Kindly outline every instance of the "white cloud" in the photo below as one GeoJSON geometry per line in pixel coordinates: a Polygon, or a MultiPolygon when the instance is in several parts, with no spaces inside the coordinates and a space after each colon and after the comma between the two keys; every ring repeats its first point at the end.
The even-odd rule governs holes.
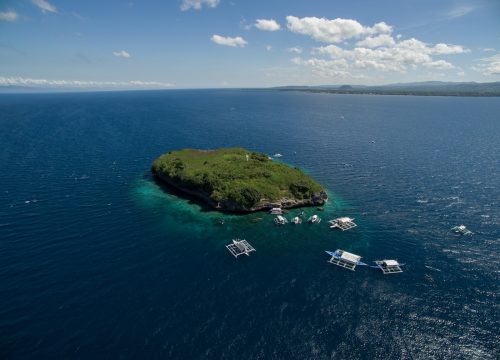
{"type": "Polygon", "coordinates": [[[479,64],[472,67],[472,69],[480,73],[485,76],[500,75],[500,53],[493,55],[493,56],[481,59],[479,64]]]}
{"type": "Polygon", "coordinates": [[[218,35],[213,35],[210,40],[219,45],[223,45],[233,47],[245,47],[248,43],[241,37],[225,37],[218,35]]]}
{"type": "Polygon", "coordinates": [[[451,69],[455,68],[452,64],[444,60],[439,60],[435,61],[427,62],[423,63],[423,66],[430,68],[438,69],[442,70],[451,69]]]}
{"type": "Polygon", "coordinates": [[[280,26],[275,20],[271,19],[267,20],[268,19],[257,19],[255,25],[254,25],[257,29],[265,31],[276,31],[280,30],[280,26]]]}
{"type": "Polygon", "coordinates": [[[301,54],[303,50],[301,49],[303,48],[297,47],[291,47],[286,49],[288,50],[286,51],[294,53],[301,54]]]}
{"type": "Polygon", "coordinates": [[[342,59],[336,60],[329,60],[313,58],[311,59],[302,59],[298,57],[290,60],[295,64],[307,66],[311,67],[314,75],[322,77],[349,78],[353,76],[349,71],[349,66],[346,60],[342,59]]]}
{"type": "Polygon", "coordinates": [[[493,48],[483,48],[482,50],[485,52],[492,52],[497,51],[493,48]]]}
{"type": "Polygon", "coordinates": [[[0,86],[22,86],[44,88],[42,87],[59,88],[138,88],[166,88],[174,86],[174,84],[154,81],[91,81],[69,80],[57,80],[37,79],[18,77],[4,77],[0,76],[0,86]]]}
{"type": "Polygon", "coordinates": [[[116,83],[119,84],[124,84],[125,87],[128,84],[137,86],[142,87],[158,87],[162,88],[166,87],[170,87],[174,86],[174,84],[154,81],[142,81],[134,80],[136,81],[120,82],[116,83]]]}
{"type": "Polygon", "coordinates": [[[131,56],[127,51],[123,50],[120,51],[114,51],[113,54],[115,57],[127,58],[130,58],[131,56]]]}
{"type": "Polygon", "coordinates": [[[356,45],[359,46],[363,47],[374,48],[384,46],[392,46],[395,44],[395,40],[390,35],[384,34],[383,34],[373,37],[368,37],[363,40],[357,42],[356,45]]]}
{"type": "Polygon", "coordinates": [[[44,13],[48,12],[57,13],[57,9],[56,6],[53,5],[48,2],[49,1],[43,0],[32,0],[32,3],[38,7],[44,13]]]}
{"type": "Polygon", "coordinates": [[[389,25],[384,22],[378,22],[380,23],[376,23],[372,28],[367,27],[366,29],[366,33],[369,34],[375,34],[392,33],[393,29],[393,27],[389,25]]]}
{"type": "Polygon", "coordinates": [[[266,47],[265,47],[267,51],[271,51],[272,50],[272,46],[270,45],[266,45],[266,47]]]}
{"type": "Polygon", "coordinates": [[[0,12],[0,21],[5,21],[12,22],[17,20],[19,16],[18,15],[15,11],[9,10],[10,11],[0,12]]]}
{"type": "Polygon", "coordinates": [[[190,9],[200,10],[201,9],[205,6],[210,8],[214,8],[218,6],[220,2],[220,0],[183,0],[180,6],[181,11],[186,11],[190,9]]]}
{"type": "Polygon", "coordinates": [[[457,18],[462,17],[472,12],[476,9],[474,6],[468,5],[462,5],[454,8],[448,12],[443,16],[447,19],[453,19],[457,18]]]}
{"type": "Polygon", "coordinates": [[[309,17],[300,18],[293,16],[286,16],[287,27],[292,32],[309,36],[315,40],[330,43],[339,43],[352,38],[358,38],[362,36],[388,33],[392,33],[392,27],[383,22],[378,23],[371,27],[364,26],[355,20],[338,18],[331,20],[325,18],[309,17]]]}
{"type": "MultiPolygon", "coordinates": [[[[356,79],[368,75],[372,77],[377,73],[393,72],[402,74],[412,71],[422,70],[431,74],[445,76],[446,72],[453,69],[457,72],[463,71],[449,61],[441,58],[470,52],[470,50],[461,45],[443,43],[429,44],[414,38],[404,40],[402,34],[392,35],[393,27],[383,21],[370,26],[364,25],[355,20],[338,18],[332,20],[324,18],[286,16],[287,28],[292,32],[308,36],[314,40],[327,43],[323,46],[313,48],[311,58],[294,57],[291,61],[296,65],[308,67],[313,75],[317,76],[334,77],[356,79]]],[[[484,72],[495,70],[495,61],[485,61],[476,68],[484,72]]],[[[455,14],[463,13],[470,10],[465,9],[461,12],[455,14]]],[[[377,75],[383,77],[387,75],[377,75]]]]}
{"type": "Polygon", "coordinates": [[[437,43],[434,47],[430,49],[430,53],[434,54],[445,55],[454,54],[458,54],[470,52],[470,50],[463,47],[459,45],[450,45],[442,43],[437,43]]]}
{"type": "MultiPolygon", "coordinates": [[[[315,74],[323,74],[329,76],[341,76],[346,77],[345,73],[355,76],[365,71],[371,70],[385,72],[405,73],[409,70],[415,70],[419,67],[437,70],[448,70],[456,68],[453,64],[441,59],[434,59],[432,56],[458,54],[470,51],[459,45],[453,45],[441,43],[433,46],[413,38],[397,42],[391,37],[392,41],[385,41],[386,46],[373,48],[369,47],[356,47],[352,49],[346,49],[333,44],[314,48],[312,52],[315,57],[308,59],[295,58],[291,60],[296,64],[310,67],[315,74]]],[[[368,41],[359,41],[357,45],[377,45],[374,37],[367,37],[368,41]]]]}

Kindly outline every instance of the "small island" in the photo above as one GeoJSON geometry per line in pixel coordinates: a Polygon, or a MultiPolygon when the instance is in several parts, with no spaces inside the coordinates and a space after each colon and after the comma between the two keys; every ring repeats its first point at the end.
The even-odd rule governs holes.
{"type": "Polygon", "coordinates": [[[214,150],[204,150],[186,149],[168,152],[155,160],[152,165],[152,172],[160,179],[169,185],[181,191],[201,199],[217,210],[231,212],[252,212],[276,207],[289,208],[307,206],[323,205],[328,199],[325,190],[316,182],[299,169],[273,160],[265,154],[251,151],[241,148],[223,148],[214,150]]]}

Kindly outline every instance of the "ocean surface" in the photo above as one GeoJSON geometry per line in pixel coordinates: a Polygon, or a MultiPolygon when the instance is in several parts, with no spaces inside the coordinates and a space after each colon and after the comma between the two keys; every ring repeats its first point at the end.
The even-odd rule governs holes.
{"type": "Polygon", "coordinates": [[[132,92],[0,95],[0,359],[498,359],[500,307],[500,99],[484,98],[338,95],[256,90],[136,91],[132,92]],[[320,225],[276,226],[270,214],[221,215],[188,198],[179,197],[155,181],[149,173],[150,163],[163,152],[186,147],[207,149],[237,145],[269,154],[282,153],[281,161],[303,169],[327,188],[331,199],[323,211],[306,209],[307,216],[316,212],[323,220],[320,225]],[[406,264],[403,274],[385,276],[374,268],[358,267],[354,273],[328,263],[325,250],[343,249],[363,256],[365,263],[389,257],[406,264]],[[249,257],[233,258],[225,247],[235,237],[245,238],[258,250],[249,257]],[[354,216],[359,227],[345,232],[329,229],[327,220],[340,216],[354,216]],[[474,235],[456,236],[449,228],[464,223],[474,235]]]}

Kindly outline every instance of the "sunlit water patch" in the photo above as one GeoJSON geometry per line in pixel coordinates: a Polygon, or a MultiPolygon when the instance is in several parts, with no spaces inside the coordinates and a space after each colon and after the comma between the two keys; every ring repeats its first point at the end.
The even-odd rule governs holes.
{"type": "MultiPolygon", "coordinates": [[[[244,90],[208,90],[0,96],[0,144],[0,345],[0,358],[119,358],[364,359],[495,359],[498,355],[500,212],[499,172],[500,104],[497,99],[393,96],[356,96],[244,90]],[[282,161],[301,168],[328,190],[331,201],[323,209],[306,208],[304,218],[317,212],[323,223],[277,226],[272,215],[262,212],[243,215],[223,214],[166,189],[147,174],[152,161],[165,151],[188,147],[211,149],[224,146],[240,146],[272,155],[280,152],[282,161]],[[340,248],[359,254],[367,262],[390,257],[406,263],[403,274],[385,276],[375,269],[359,266],[354,273],[329,264],[325,251],[340,248]],[[233,258],[225,247],[235,237],[245,238],[258,250],[249,257],[233,258]],[[329,228],[327,221],[340,216],[354,217],[358,227],[344,232],[329,228]],[[470,236],[458,236],[449,229],[463,223],[474,233],[470,236]]],[[[293,208],[287,215],[288,220],[302,210],[293,208]]]]}

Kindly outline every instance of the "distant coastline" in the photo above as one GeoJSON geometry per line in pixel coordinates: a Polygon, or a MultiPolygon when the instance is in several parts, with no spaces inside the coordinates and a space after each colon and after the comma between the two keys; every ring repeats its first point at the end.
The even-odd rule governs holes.
{"type": "Polygon", "coordinates": [[[452,96],[475,97],[500,97],[500,82],[476,83],[478,82],[451,82],[429,81],[428,82],[406,83],[402,83],[372,86],[362,85],[320,85],[310,86],[304,85],[296,86],[256,87],[246,88],[242,87],[220,88],[171,88],[157,89],[91,88],[45,87],[41,86],[37,87],[31,86],[0,86],[0,94],[72,93],[105,92],[169,91],[178,91],[237,90],[296,91],[316,93],[375,95],[397,95],[420,96],[452,96]]]}
{"type": "Polygon", "coordinates": [[[346,94],[375,95],[397,95],[420,96],[456,96],[479,97],[500,97],[500,82],[481,83],[471,82],[449,82],[429,81],[431,82],[408,83],[394,84],[375,86],[353,85],[343,85],[335,86],[331,85],[313,86],[291,86],[275,87],[271,89],[282,91],[297,91],[317,93],[346,94]]]}

